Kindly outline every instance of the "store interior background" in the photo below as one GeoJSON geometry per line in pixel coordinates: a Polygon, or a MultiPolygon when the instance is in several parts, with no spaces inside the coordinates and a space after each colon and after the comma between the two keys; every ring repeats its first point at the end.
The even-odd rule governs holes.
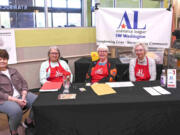
{"type": "MultiPolygon", "coordinates": [[[[100,7],[137,8],[168,8],[171,2],[174,9],[174,17],[175,27],[178,28],[178,20],[180,20],[180,0],[91,0],[62,0],[61,3],[63,6],[58,7],[55,2],[57,2],[60,0],[7,0],[3,0],[5,5],[0,4],[0,26],[4,29],[8,29],[12,28],[15,30],[15,34],[17,57],[18,63],[9,66],[16,68],[23,76],[27,81],[30,89],[35,89],[40,88],[39,76],[39,72],[40,66],[43,61],[47,59],[47,52],[50,46],[58,46],[60,50],[63,57],[68,59],[70,67],[74,74],[74,62],[80,58],[86,56],[90,56],[91,51],[96,51],[96,37],[95,18],[95,14],[92,7],[97,3],[100,3],[100,7]]],[[[115,49],[111,46],[111,56],[115,57],[115,49]]],[[[124,48],[124,47],[119,50],[129,50],[132,48],[124,48]]]]}

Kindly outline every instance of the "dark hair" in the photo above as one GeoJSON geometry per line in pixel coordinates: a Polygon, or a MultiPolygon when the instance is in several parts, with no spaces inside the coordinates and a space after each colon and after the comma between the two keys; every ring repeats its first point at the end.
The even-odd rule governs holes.
{"type": "Polygon", "coordinates": [[[8,59],[7,60],[9,59],[9,55],[7,51],[4,49],[0,49],[0,57],[4,59],[8,59]]]}

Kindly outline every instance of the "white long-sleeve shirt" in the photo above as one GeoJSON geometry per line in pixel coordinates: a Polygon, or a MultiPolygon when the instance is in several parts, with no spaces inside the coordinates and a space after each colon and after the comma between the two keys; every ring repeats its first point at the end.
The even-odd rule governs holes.
{"type": "MultiPolygon", "coordinates": [[[[50,77],[50,68],[47,73],[46,71],[49,66],[49,60],[48,60],[46,61],[41,64],[40,73],[40,83],[43,84],[48,80],[46,79],[50,77]]],[[[71,81],[70,79],[71,83],[73,80],[73,76],[71,71],[67,63],[63,60],[59,60],[60,65],[67,71],[71,73],[71,81]]],[[[59,66],[58,62],[51,62],[51,67],[53,68],[57,66],[59,66]]]]}
{"type": "MultiPolygon", "coordinates": [[[[150,80],[151,81],[156,80],[156,64],[154,59],[148,57],[149,66],[150,80]]],[[[129,70],[129,77],[130,81],[136,81],[135,72],[136,58],[135,58],[131,60],[130,59],[129,70]]],[[[141,65],[147,65],[147,61],[146,57],[142,60],[138,60],[138,64],[141,65]]]]}

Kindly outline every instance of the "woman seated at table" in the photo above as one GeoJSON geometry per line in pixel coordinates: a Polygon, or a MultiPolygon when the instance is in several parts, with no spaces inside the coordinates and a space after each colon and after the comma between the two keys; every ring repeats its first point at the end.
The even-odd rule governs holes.
{"type": "Polygon", "coordinates": [[[129,68],[129,75],[130,81],[152,81],[156,79],[156,65],[155,60],[152,59],[146,56],[147,50],[147,46],[143,43],[139,43],[135,45],[133,49],[133,52],[136,54],[137,58],[135,58],[130,61],[129,68]]]}
{"type": "Polygon", "coordinates": [[[55,82],[63,82],[63,76],[71,76],[70,82],[71,81],[72,83],[73,76],[70,69],[68,65],[64,60],[60,60],[60,51],[55,45],[54,47],[50,47],[48,53],[48,55],[49,59],[41,64],[40,73],[40,80],[41,84],[43,84],[48,81],[55,82]]]}
{"type": "Polygon", "coordinates": [[[117,70],[114,63],[113,65],[108,59],[108,47],[104,45],[99,45],[97,49],[98,54],[99,56],[99,60],[92,62],[92,63],[89,68],[88,73],[86,75],[86,82],[92,82],[90,83],[101,82],[110,82],[114,81],[117,74],[117,70]]]}
{"type": "MultiPolygon", "coordinates": [[[[17,129],[21,122],[23,111],[22,113],[23,108],[31,108],[33,103],[37,97],[38,96],[30,92],[28,92],[28,87],[27,83],[19,73],[16,69],[8,67],[8,62],[9,56],[6,50],[4,49],[0,49],[0,112],[2,112],[8,115],[9,119],[9,124],[11,132],[12,135],[18,135],[17,130],[17,129]]],[[[25,122],[27,125],[28,126],[34,126],[33,119],[33,114],[32,109],[29,117],[25,122]]]]}

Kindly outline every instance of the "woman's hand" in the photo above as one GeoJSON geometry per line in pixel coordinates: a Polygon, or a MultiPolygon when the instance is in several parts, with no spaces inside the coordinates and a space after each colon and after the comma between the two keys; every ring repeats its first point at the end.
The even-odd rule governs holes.
{"type": "Polygon", "coordinates": [[[21,107],[22,108],[24,108],[24,105],[25,107],[27,103],[26,100],[21,99],[17,99],[16,103],[17,102],[21,107]]]}
{"type": "Polygon", "coordinates": [[[26,107],[27,101],[23,99],[19,99],[15,97],[10,96],[9,95],[8,100],[11,101],[18,103],[21,107],[22,109],[25,105],[26,107]]]}
{"type": "Polygon", "coordinates": [[[22,92],[22,101],[25,103],[27,103],[26,96],[27,96],[27,92],[28,91],[24,90],[22,92]]]}

